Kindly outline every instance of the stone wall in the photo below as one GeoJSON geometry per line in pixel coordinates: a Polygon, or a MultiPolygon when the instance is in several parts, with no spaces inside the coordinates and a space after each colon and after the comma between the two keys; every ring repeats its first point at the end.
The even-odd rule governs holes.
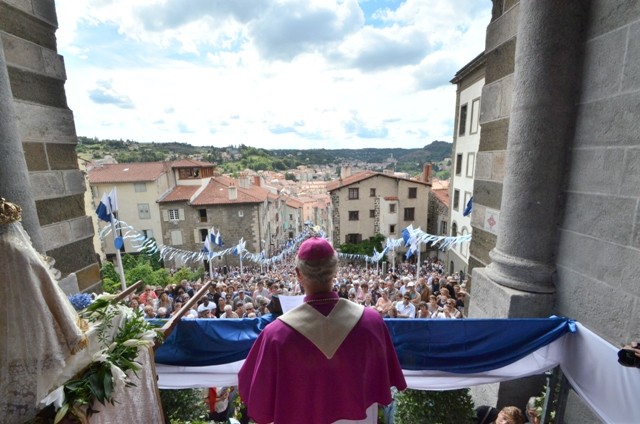
{"type": "MultiPolygon", "coordinates": [[[[35,203],[43,244],[43,250],[56,261],[55,265],[66,278],[62,286],[68,292],[99,288],[99,267],[92,242],[93,228],[84,206],[85,183],[83,175],[78,167],[75,146],[77,142],[73,114],[68,107],[65,92],[66,75],[63,58],[57,54],[55,33],[57,28],[54,0],[0,1],[0,34],[15,112],[15,120],[9,123],[16,125],[28,170],[29,182],[18,181],[14,184],[30,184],[29,191],[35,203]]],[[[6,161],[11,159],[3,157],[0,161],[6,161]]]]}

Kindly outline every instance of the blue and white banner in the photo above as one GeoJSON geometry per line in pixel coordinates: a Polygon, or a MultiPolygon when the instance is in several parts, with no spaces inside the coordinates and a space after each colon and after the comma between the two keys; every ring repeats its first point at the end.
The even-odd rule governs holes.
{"type": "MultiPolygon", "coordinates": [[[[617,362],[618,349],[578,323],[562,318],[542,319],[473,319],[449,320],[385,319],[391,333],[409,388],[428,390],[450,390],[510,380],[543,373],[559,365],[576,392],[604,423],[627,423],[638,422],[640,406],[636,396],[640,391],[640,369],[621,367],[617,362]]],[[[270,315],[262,318],[221,320],[183,320],[156,353],[156,367],[159,387],[163,389],[236,385],[238,372],[257,335],[274,318],[270,315]]]]}

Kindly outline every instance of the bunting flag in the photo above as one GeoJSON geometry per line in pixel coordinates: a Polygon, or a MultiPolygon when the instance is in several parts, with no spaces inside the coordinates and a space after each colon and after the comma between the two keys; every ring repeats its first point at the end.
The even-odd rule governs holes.
{"type": "Polygon", "coordinates": [[[101,200],[96,210],[98,218],[106,222],[111,222],[112,214],[118,210],[117,199],[117,194],[115,186],[110,193],[105,192],[102,196],[101,200]]]}
{"type": "Polygon", "coordinates": [[[401,234],[406,246],[409,244],[409,240],[413,231],[414,231],[412,224],[409,225],[409,226],[404,229],[403,229],[401,234]]]}
{"type": "Polygon", "coordinates": [[[211,232],[208,232],[205,238],[203,249],[202,248],[203,253],[208,253],[212,252],[211,238],[212,236],[211,232]]]}
{"type": "Polygon", "coordinates": [[[470,215],[472,211],[473,207],[473,195],[469,200],[467,204],[463,213],[463,216],[466,217],[470,215]]]}
{"type": "Polygon", "coordinates": [[[222,237],[221,237],[220,233],[220,229],[218,229],[216,236],[215,234],[215,238],[214,242],[217,246],[222,247],[223,245],[222,237]]]}

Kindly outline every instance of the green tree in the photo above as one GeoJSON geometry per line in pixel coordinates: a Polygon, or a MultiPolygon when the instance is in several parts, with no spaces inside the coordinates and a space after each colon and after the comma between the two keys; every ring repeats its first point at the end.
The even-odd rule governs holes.
{"type": "Polygon", "coordinates": [[[350,254],[357,254],[370,256],[374,254],[373,253],[374,247],[377,251],[381,251],[383,243],[385,239],[384,235],[378,234],[377,235],[361,242],[357,244],[352,244],[346,243],[339,246],[340,252],[350,254]]]}
{"type": "Polygon", "coordinates": [[[195,422],[192,420],[205,420],[208,416],[208,409],[205,403],[203,389],[184,389],[182,390],[160,390],[160,396],[164,412],[172,423],[184,421],[195,422]]]}
{"type": "Polygon", "coordinates": [[[125,271],[125,274],[128,285],[131,285],[141,280],[146,284],[155,285],[157,284],[156,276],[153,269],[149,263],[139,263],[135,266],[125,271]]]}
{"type": "Polygon", "coordinates": [[[471,424],[477,421],[473,402],[469,393],[469,389],[465,389],[446,391],[429,391],[408,389],[400,393],[396,396],[397,406],[395,417],[395,422],[399,424],[427,423],[434,424],[471,424]]]}

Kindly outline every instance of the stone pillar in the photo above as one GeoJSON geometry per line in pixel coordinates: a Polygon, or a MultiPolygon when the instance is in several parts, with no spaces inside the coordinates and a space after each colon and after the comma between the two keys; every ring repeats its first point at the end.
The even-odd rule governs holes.
{"type": "Polygon", "coordinates": [[[588,2],[576,0],[549,1],[521,0],[515,57],[514,85],[510,118],[500,223],[496,247],[490,253],[491,263],[486,270],[487,277],[495,283],[528,293],[553,293],[554,258],[564,173],[566,166],[565,153],[573,138],[582,54],[583,38],[588,2]]]}
{"type": "Polygon", "coordinates": [[[23,210],[22,217],[22,224],[29,235],[35,249],[41,253],[45,253],[35,201],[31,191],[29,175],[21,140],[16,122],[16,116],[2,41],[0,38],[0,195],[8,200],[21,206],[23,210]]]}
{"type": "MultiPolygon", "coordinates": [[[[553,312],[556,239],[561,209],[561,196],[567,164],[566,152],[573,138],[583,46],[583,32],[586,25],[588,1],[574,0],[520,0],[518,14],[512,99],[510,112],[499,225],[495,248],[489,252],[490,264],[485,268],[473,268],[473,291],[468,314],[474,318],[507,318],[547,317],[553,312]]],[[[529,396],[542,390],[544,380],[539,375],[513,381],[473,387],[472,391],[475,404],[495,404],[499,408],[508,405],[525,405],[529,396]]]]}

